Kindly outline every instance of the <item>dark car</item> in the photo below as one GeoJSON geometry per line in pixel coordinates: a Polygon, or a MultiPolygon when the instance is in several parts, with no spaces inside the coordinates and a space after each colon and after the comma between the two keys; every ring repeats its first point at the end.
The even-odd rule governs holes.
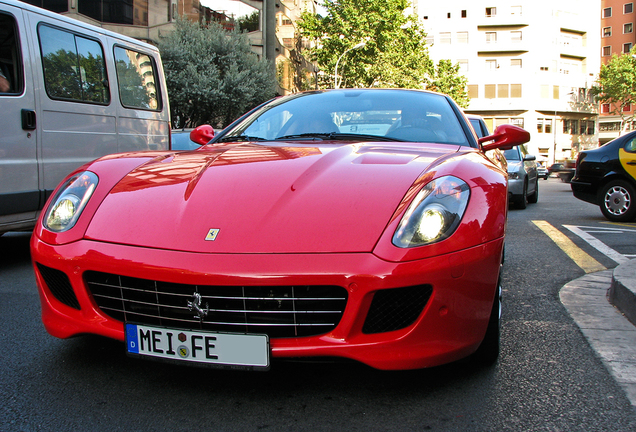
{"type": "Polygon", "coordinates": [[[571,182],[571,187],[575,197],[582,200],[599,206],[604,216],[611,221],[621,222],[633,220],[636,216],[636,132],[632,132],[616,139],[599,148],[581,152],[578,157],[575,175],[571,182]]]}

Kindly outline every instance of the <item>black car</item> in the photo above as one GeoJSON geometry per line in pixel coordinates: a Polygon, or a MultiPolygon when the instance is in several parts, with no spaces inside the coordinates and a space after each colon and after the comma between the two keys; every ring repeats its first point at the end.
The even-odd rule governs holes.
{"type": "Polygon", "coordinates": [[[603,214],[608,220],[618,222],[632,221],[636,216],[636,132],[631,132],[608,143],[597,149],[580,152],[577,162],[575,175],[571,182],[571,187],[575,197],[582,200],[599,206],[603,214]]]}

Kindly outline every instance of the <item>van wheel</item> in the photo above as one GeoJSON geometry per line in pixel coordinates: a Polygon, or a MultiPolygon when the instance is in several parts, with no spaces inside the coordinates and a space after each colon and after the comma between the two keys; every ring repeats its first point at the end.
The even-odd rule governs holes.
{"type": "Polygon", "coordinates": [[[603,188],[600,199],[600,208],[603,214],[609,221],[620,222],[630,221],[636,217],[636,192],[633,186],[628,182],[621,180],[616,180],[609,183],[603,188]]]}

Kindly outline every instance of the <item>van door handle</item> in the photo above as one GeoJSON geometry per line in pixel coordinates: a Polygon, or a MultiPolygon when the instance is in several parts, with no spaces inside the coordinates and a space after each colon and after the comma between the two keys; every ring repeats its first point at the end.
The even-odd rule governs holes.
{"type": "Polygon", "coordinates": [[[36,129],[36,114],[34,110],[22,109],[21,111],[22,129],[27,130],[32,130],[36,129]]]}

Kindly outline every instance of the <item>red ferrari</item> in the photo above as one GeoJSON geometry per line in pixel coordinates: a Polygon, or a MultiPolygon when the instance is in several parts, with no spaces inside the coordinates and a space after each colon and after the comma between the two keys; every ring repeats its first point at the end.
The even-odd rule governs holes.
{"type": "Polygon", "coordinates": [[[227,368],[268,369],[272,358],[335,357],[352,359],[379,369],[408,369],[430,367],[472,355],[475,361],[494,362],[498,357],[501,304],[500,274],[507,214],[507,173],[485,155],[486,150],[507,149],[530,140],[528,132],[510,125],[499,126],[493,135],[478,140],[460,109],[445,95],[413,90],[349,89],[300,93],[276,99],[259,106],[215,136],[208,125],[192,131],[192,140],[207,143],[196,150],[181,152],[139,152],[105,156],[74,171],[57,187],[42,213],[32,239],[32,257],[41,300],[43,324],[51,335],[61,338],[90,333],[125,341],[123,347],[130,356],[227,368]]]}

